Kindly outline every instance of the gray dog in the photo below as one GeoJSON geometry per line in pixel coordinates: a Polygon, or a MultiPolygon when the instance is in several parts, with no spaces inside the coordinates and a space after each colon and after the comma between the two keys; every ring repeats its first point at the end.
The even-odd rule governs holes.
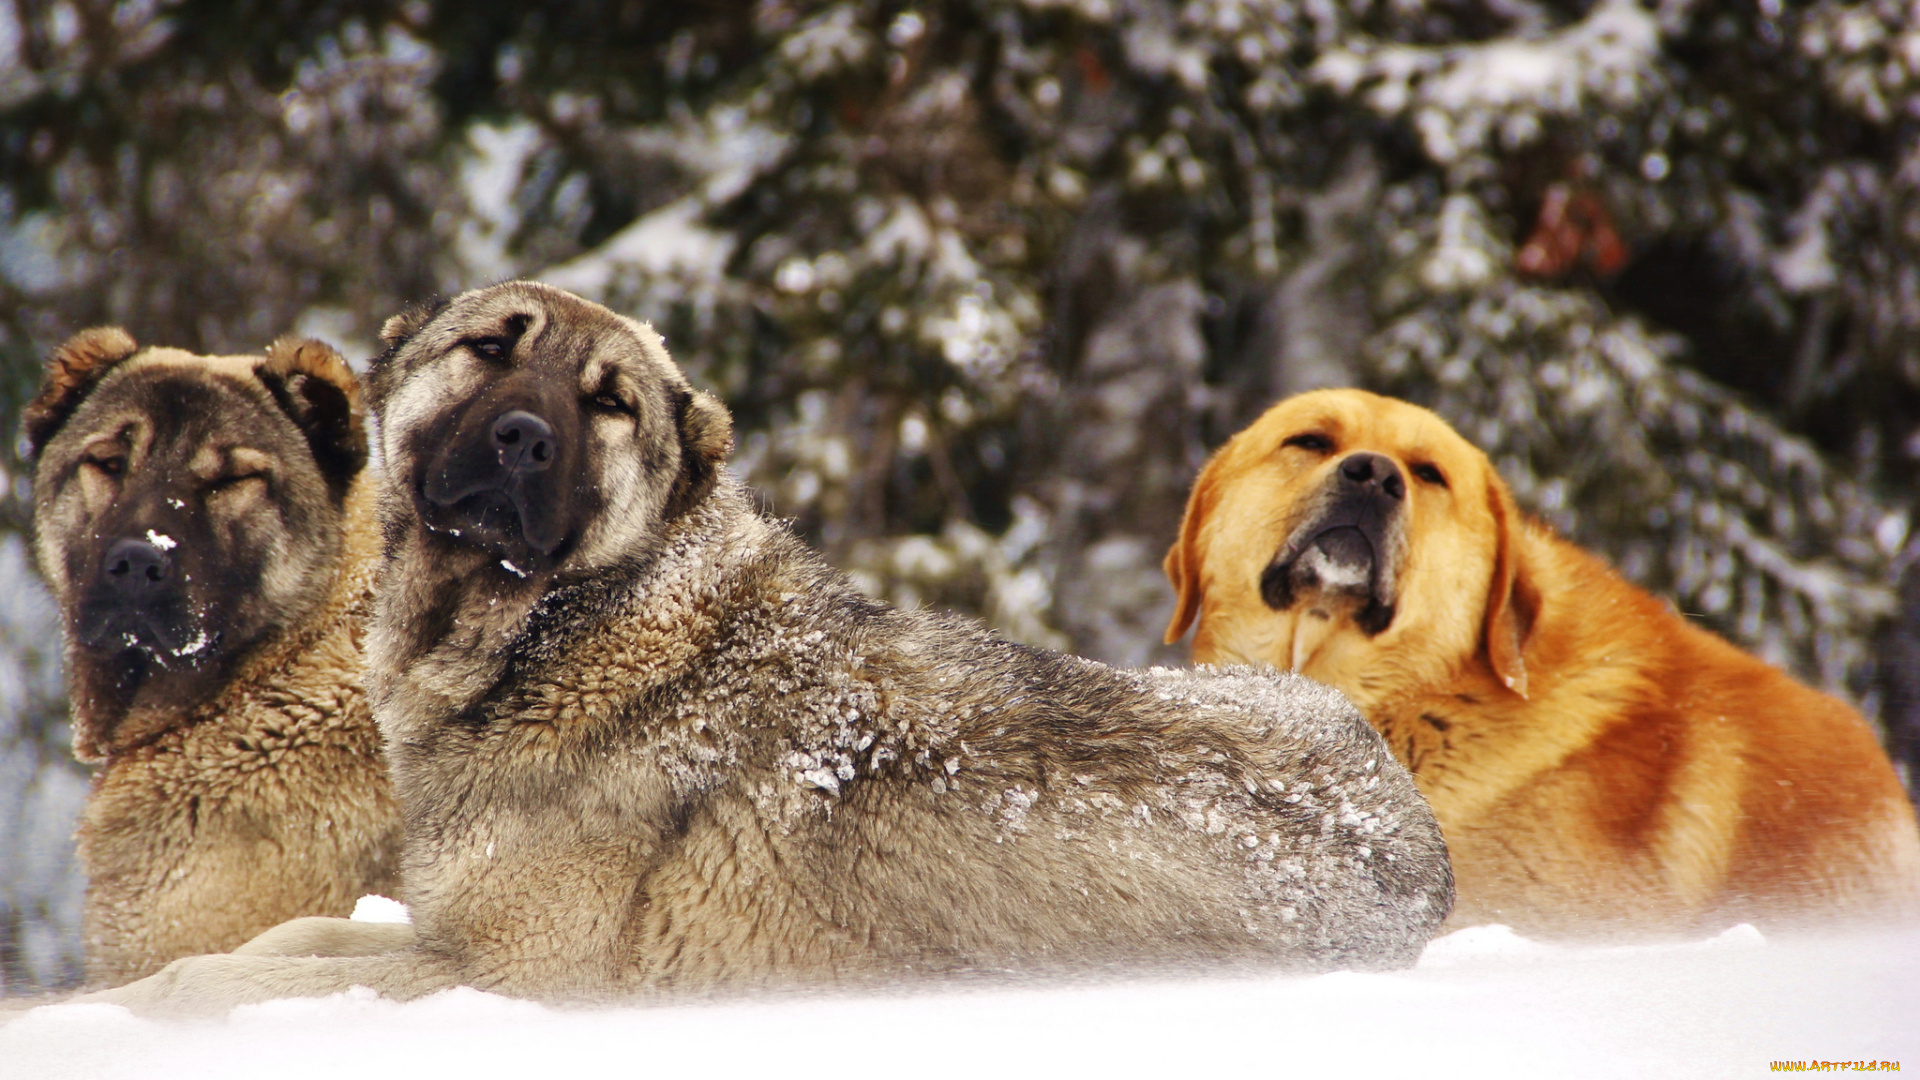
{"type": "Polygon", "coordinates": [[[369,651],[369,685],[409,827],[402,875],[417,937],[399,950],[377,935],[359,949],[335,921],[289,923],[237,955],[184,961],[112,999],[152,1008],[201,1007],[364,985],[404,998],[460,983],[547,1000],[677,996],[985,973],[1047,976],[1094,971],[1377,968],[1410,965],[1449,910],[1453,886],[1439,829],[1408,775],[1344,698],[1303,678],[1246,673],[1128,672],[1007,642],[963,619],[888,608],[865,597],[753,503],[721,465],[731,445],[731,419],[716,399],[691,389],[652,329],[551,287],[511,282],[390,320],[370,382],[388,466],[381,510],[386,552],[369,651]]]}

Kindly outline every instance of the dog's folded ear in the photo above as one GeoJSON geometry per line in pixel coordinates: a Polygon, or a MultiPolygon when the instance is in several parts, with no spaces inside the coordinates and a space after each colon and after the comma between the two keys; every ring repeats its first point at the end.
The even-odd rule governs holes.
{"type": "Polygon", "coordinates": [[[386,320],[380,332],[380,339],[385,352],[391,353],[407,342],[435,316],[448,306],[448,302],[442,298],[431,302],[413,305],[386,320]]]}
{"type": "Polygon", "coordinates": [[[1175,609],[1164,636],[1165,644],[1174,644],[1182,638],[1197,617],[1202,597],[1200,572],[1205,556],[1202,527],[1213,512],[1218,488],[1216,457],[1208,462],[1195,482],[1184,513],[1178,536],[1163,560],[1163,569],[1176,594],[1175,609]]]}
{"type": "Polygon", "coordinates": [[[126,330],[116,327],[97,327],[79,331],[54,351],[47,364],[45,380],[40,392],[23,412],[22,454],[30,460],[36,457],[91,391],[112,368],[140,350],[126,330]]]}
{"type": "Polygon", "coordinates": [[[669,494],[664,514],[669,519],[677,517],[699,502],[713,487],[719,467],[731,453],[734,444],[733,427],[730,413],[717,397],[705,391],[689,389],[675,389],[673,398],[682,450],[681,470],[669,494]]]}
{"type": "Polygon", "coordinates": [[[1541,597],[1526,567],[1519,535],[1523,523],[1510,495],[1497,480],[1489,488],[1489,502],[1496,530],[1496,555],[1484,622],[1484,649],[1493,672],[1506,687],[1524,699],[1528,697],[1529,678],[1524,653],[1540,608],[1541,597]]]}
{"type": "Polygon", "coordinates": [[[449,306],[450,301],[443,297],[423,303],[415,304],[386,320],[380,332],[382,351],[369,365],[369,390],[376,404],[383,400],[389,388],[391,361],[401,348],[434,318],[449,306]]]}
{"type": "Polygon", "coordinates": [[[268,347],[265,361],[256,366],[256,373],[274,399],[305,436],[315,458],[335,497],[340,498],[367,462],[368,453],[361,388],[349,365],[334,348],[313,339],[283,337],[268,347]]]}

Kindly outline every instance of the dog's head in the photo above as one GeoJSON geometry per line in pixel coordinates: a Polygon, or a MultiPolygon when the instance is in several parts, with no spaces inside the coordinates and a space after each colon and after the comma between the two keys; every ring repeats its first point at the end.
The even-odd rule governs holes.
{"type": "Polygon", "coordinates": [[[1193,658],[1200,662],[1262,662],[1321,678],[1365,701],[1384,688],[1440,680],[1465,658],[1480,657],[1507,688],[1525,695],[1524,645],[1538,601],[1521,566],[1514,535],[1521,522],[1510,494],[1484,455],[1428,410],[1355,389],[1304,393],[1276,405],[1217,452],[1195,483],[1178,538],[1163,563],[1179,597],[1166,640],[1173,643],[1198,619],[1193,658]]]}
{"type": "Polygon", "coordinates": [[[357,381],[337,352],[316,341],[285,339],[261,356],[207,357],[167,348],[141,348],[121,329],[83,330],[53,353],[41,392],[24,412],[23,449],[34,464],[35,548],[40,567],[62,607],[80,721],[74,736],[82,757],[100,757],[113,746],[156,733],[116,728],[130,709],[159,718],[208,698],[252,647],[303,622],[327,599],[342,546],[345,495],[367,459],[357,381]]]}
{"type": "Polygon", "coordinates": [[[558,570],[592,570],[646,553],[668,523],[696,504],[712,487],[732,443],[731,419],[717,398],[691,388],[652,328],[553,287],[513,281],[397,315],[383,328],[384,355],[374,362],[369,381],[389,477],[389,500],[404,496],[404,506],[389,505],[389,541],[415,521],[422,541],[459,573],[485,574],[501,585],[537,581],[558,570]]]}

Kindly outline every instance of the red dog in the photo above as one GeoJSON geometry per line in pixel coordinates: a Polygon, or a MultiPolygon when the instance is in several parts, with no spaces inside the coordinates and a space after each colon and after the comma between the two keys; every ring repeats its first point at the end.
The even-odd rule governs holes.
{"type": "Polygon", "coordinates": [[[1165,568],[1180,598],[1167,638],[1174,642],[1197,620],[1193,659],[1207,663],[1263,663],[1308,674],[1348,693],[1413,772],[1443,825],[1458,883],[1453,925],[1500,921],[1532,934],[1698,932],[1745,920],[1771,925],[1920,911],[1920,829],[1884,752],[1859,714],[1692,624],[1592,556],[1521,515],[1487,458],[1430,411],[1358,390],[1308,392],[1280,403],[1217,452],[1199,477],[1165,568]]]}

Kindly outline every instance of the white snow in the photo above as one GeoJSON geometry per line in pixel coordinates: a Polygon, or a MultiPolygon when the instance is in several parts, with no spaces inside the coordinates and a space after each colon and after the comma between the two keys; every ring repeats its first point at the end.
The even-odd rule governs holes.
{"type": "Polygon", "coordinates": [[[204,628],[191,639],[172,651],[175,657],[184,657],[196,655],[202,651],[210,644],[212,640],[204,628]]]}
{"type": "Polygon", "coordinates": [[[1623,110],[1656,87],[1661,33],[1657,15],[1633,0],[1601,0],[1580,21],[1555,32],[1465,45],[1425,46],[1370,44],[1328,50],[1311,68],[1312,79],[1342,95],[1362,92],[1368,105],[1384,115],[1410,114],[1432,160],[1447,166],[1482,150],[1495,130],[1509,146],[1522,145],[1540,134],[1540,115],[1571,115],[1590,103],[1623,110]]]}
{"type": "Polygon", "coordinates": [[[1832,288],[1840,279],[1840,269],[1835,263],[1829,230],[1832,225],[1844,221],[1849,207],[1877,201],[1886,197],[1871,172],[1858,167],[1829,166],[1788,223],[1789,243],[1771,257],[1775,277],[1789,293],[1809,294],[1832,288]]]}
{"type": "Polygon", "coordinates": [[[392,923],[411,924],[411,918],[406,906],[398,901],[382,896],[369,894],[359,898],[350,917],[352,921],[375,923],[392,923]]]}
{"type": "Polygon", "coordinates": [[[520,223],[520,212],[512,200],[528,162],[541,146],[540,131],[530,120],[518,119],[504,125],[474,124],[467,131],[469,149],[460,166],[460,182],[470,213],[461,223],[455,250],[468,280],[490,282],[511,278],[518,268],[508,251],[509,240],[520,223]]]}
{"type": "Polygon", "coordinates": [[[743,110],[724,108],[714,110],[703,123],[681,123],[636,139],[636,143],[669,154],[701,178],[695,190],[637,219],[589,253],[540,271],[540,280],[589,296],[605,296],[623,271],[653,276],[679,276],[708,288],[721,279],[734,248],[734,237],[704,224],[705,214],[739,194],[784,153],[786,141],[771,129],[750,120],[743,110]]]}
{"type": "Polygon", "coordinates": [[[177,546],[177,542],[169,536],[150,529],[146,533],[146,537],[149,543],[163,552],[172,550],[177,546]]]}
{"type": "Polygon", "coordinates": [[[781,1076],[794,1074],[801,1061],[830,1063],[835,1074],[930,1077],[1064,1075],[1538,1077],[1751,1077],[1767,1073],[1772,1060],[1889,1061],[1920,1067],[1920,929],[1770,941],[1748,926],[1696,943],[1608,948],[1540,944],[1500,927],[1475,927],[1435,941],[1418,967],[1401,973],[1140,981],[1051,988],[945,989],[770,999],[701,1006],[562,1009],[461,989],[403,1005],[360,989],[325,1000],[284,1001],[238,1009],[222,1020],[150,1022],[111,1005],[53,1005],[23,1014],[0,1030],[0,1057],[8,1077],[301,1077],[619,1075],[781,1076]]]}
{"type": "Polygon", "coordinates": [[[1122,39],[1128,64],[1144,73],[1177,78],[1190,92],[1203,92],[1208,85],[1208,56],[1206,51],[1195,43],[1180,40],[1173,32],[1173,27],[1162,19],[1144,18],[1127,28],[1122,39]]]}
{"type": "Polygon", "coordinates": [[[874,50],[875,44],[870,34],[856,24],[854,7],[838,6],[811,19],[780,44],[779,50],[782,58],[792,66],[803,81],[812,82],[853,66],[874,50]]]}
{"type": "Polygon", "coordinates": [[[541,279],[560,287],[592,294],[604,293],[617,267],[636,267],[655,274],[684,273],[700,281],[717,278],[732,252],[733,239],[699,223],[708,208],[707,200],[698,194],[680,199],[634,222],[591,253],[542,272],[541,279]]]}
{"type": "Polygon", "coordinates": [[[1495,278],[1501,266],[1511,262],[1511,247],[1500,239],[1496,229],[1487,221],[1482,204],[1464,195],[1454,194],[1445,199],[1440,216],[1438,234],[1433,251],[1420,270],[1422,282],[1437,292],[1465,292],[1483,287],[1495,278]]]}

